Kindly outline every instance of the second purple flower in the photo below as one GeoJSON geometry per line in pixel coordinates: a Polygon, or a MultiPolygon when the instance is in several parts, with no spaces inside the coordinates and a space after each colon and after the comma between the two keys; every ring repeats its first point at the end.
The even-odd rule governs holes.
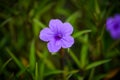
{"type": "Polygon", "coordinates": [[[113,17],[108,18],[106,23],[107,31],[109,31],[112,38],[115,39],[120,39],[120,14],[117,14],[113,17]]]}
{"type": "Polygon", "coordinates": [[[45,28],[41,31],[39,36],[41,40],[48,42],[47,46],[50,53],[51,51],[53,53],[58,51],[62,48],[67,48],[71,47],[74,43],[74,40],[72,36],[71,35],[73,31],[73,28],[71,24],[67,22],[63,23],[58,19],[54,19],[50,20],[49,24],[49,28],[45,28]]]}

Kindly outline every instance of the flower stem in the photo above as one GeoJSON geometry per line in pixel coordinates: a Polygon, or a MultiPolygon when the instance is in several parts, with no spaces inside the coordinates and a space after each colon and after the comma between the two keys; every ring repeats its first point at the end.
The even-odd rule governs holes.
{"type": "Polygon", "coordinates": [[[65,63],[65,53],[64,49],[61,49],[60,52],[60,67],[63,72],[63,74],[61,74],[61,78],[62,80],[66,80],[65,77],[64,73],[65,69],[64,71],[65,63]]]}
{"type": "Polygon", "coordinates": [[[93,80],[94,74],[95,69],[93,68],[90,73],[89,80],[93,80]]]}
{"type": "Polygon", "coordinates": [[[109,51],[120,43],[120,40],[118,40],[113,43],[111,45],[108,49],[107,51],[109,51]]]}

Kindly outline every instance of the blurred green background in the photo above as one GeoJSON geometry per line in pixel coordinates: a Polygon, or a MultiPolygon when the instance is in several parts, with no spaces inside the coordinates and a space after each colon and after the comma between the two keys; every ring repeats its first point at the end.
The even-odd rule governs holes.
{"type": "Polygon", "coordinates": [[[120,40],[113,40],[110,36],[106,29],[105,23],[107,18],[115,14],[120,13],[120,0],[0,0],[0,80],[120,80],[119,75],[120,77],[120,40]],[[41,41],[39,38],[39,34],[42,29],[48,26],[50,19],[59,19],[65,22],[69,22],[73,25],[74,29],[74,33],[71,35],[74,37],[75,41],[74,45],[69,49],[64,49],[64,56],[61,56],[60,52],[56,53],[55,55],[51,55],[48,51],[46,42],[41,41]]]}

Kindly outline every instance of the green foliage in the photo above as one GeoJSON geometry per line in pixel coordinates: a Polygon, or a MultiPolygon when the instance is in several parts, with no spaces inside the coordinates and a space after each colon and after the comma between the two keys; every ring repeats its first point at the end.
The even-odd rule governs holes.
{"type": "Polygon", "coordinates": [[[0,72],[1,74],[4,69],[12,59],[11,57],[10,59],[8,59],[1,67],[0,72]]]}
{"type": "Polygon", "coordinates": [[[36,59],[35,54],[35,43],[34,39],[31,43],[30,48],[30,52],[29,59],[30,63],[29,63],[31,71],[32,70],[36,69],[35,68],[36,59]]]}
{"type": "Polygon", "coordinates": [[[111,60],[103,60],[101,61],[97,61],[90,64],[86,67],[86,70],[96,67],[102,64],[104,64],[110,61],[111,60]]]}
{"type": "Polygon", "coordinates": [[[6,50],[8,53],[12,58],[21,70],[25,69],[24,68],[24,66],[22,64],[15,56],[7,47],[6,50]]]}
{"type": "Polygon", "coordinates": [[[87,64],[88,62],[87,60],[88,56],[87,58],[88,52],[88,43],[87,45],[88,41],[88,35],[86,34],[83,38],[84,42],[82,47],[81,48],[80,58],[81,68],[84,68],[87,64]]]}
{"type": "Polygon", "coordinates": [[[36,61],[35,73],[35,80],[39,80],[39,76],[38,73],[39,75],[38,70],[38,63],[36,61]]]}
{"type": "Polygon", "coordinates": [[[76,55],[75,57],[75,54],[71,51],[69,51],[69,53],[72,58],[75,62],[79,68],[81,67],[79,59],[78,60],[76,55]]]}
{"type": "Polygon", "coordinates": [[[0,42],[0,80],[103,80],[108,80],[112,79],[117,80],[114,75],[117,75],[120,70],[119,68],[120,66],[119,61],[120,63],[120,40],[113,40],[110,35],[106,30],[106,19],[111,16],[117,13],[120,13],[120,4],[119,0],[0,0],[0,37],[1,35],[0,42]],[[61,56],[61,51],[52,55],[47,49],[46,43],[41,41],[39,38],[39,34],[42,29],[49,26],[50,19],[55,19],[58,18],[65,22],[70,22],[74,29],[74,33],[71,35],[74,37],[75,41],[74,45],[68,49],[63,49],[64,55],[65,56],[61,56]],[[107,76],[110,75],[110,77],[107,76]]]}

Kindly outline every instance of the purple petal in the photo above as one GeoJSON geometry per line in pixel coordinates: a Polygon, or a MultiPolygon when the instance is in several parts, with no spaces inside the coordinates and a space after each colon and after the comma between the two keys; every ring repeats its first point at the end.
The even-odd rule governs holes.
{"type": "Polygon", "coordinates": [[[61,27],[63,23],[58,19],[52,19],[51,21],[50,19],[49,25],[50,29],[55,32],[57,32],[61,30],[61,27]]]}
{"type": "Polygon", "coordinates": [[[67,22],[65,23],[64,23],[61,29],[62,29],[65,35],[69,35],[72,34],[73,30],[73,28],[71,24],[67,22]]]}
{"type": "Polygon", "coordinates": [[[108,18],[106,24],[107,30],[109,31],[113,29],[114,25],[114,19],[112,18],[108,18]]]}
{"type": "Polygon", "coordinates": [[[54,53],[59,51],[61,47],[61,42],[59,41],[51,40],[47,45],[49,52],[54,53]]]}
{"type": "Polygon", "coordinates": [[[118,37],[118,33],[115,31],[111,31],[110,33],[112,38],[114,39],[118,39],[120,36],[120,34],[118,37]]]}
{"type": "Polygon", "coordinates": [[[39,38],[44,41],[50,41],[53,37],[53,32],[48,28],[44,28],[40,33],[39,38]]]}
{"type": "Polygon", "coordinates": [[[67,48],[71,47],[74,43],[74,41],[73,37],[69,36],[65,36],[67,37],[63,37],[62,41],[61,39],[62,45],[63,48],[67,48]]]}
{"type": "Polygon", "coordinates": [[[116,21],[120,22],[120,14],[116,14],[114,17],[116,21]]]}

